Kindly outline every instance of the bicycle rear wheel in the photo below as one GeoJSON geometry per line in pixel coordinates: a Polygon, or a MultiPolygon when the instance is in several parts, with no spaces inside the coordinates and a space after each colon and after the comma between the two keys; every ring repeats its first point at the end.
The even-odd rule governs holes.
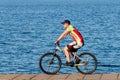
{"type": "Polygon", "coordinates": [[[42,56],[41,57],[39,62],[39,66],[42,71],[47,74],[55,74],[60,70],[61,66],[61,61],[60,57],[56,54],[50,52],[48,53],[47,53],[42,56]]]}
{"type": "Polygon", "coordinates": [[[81,65],[77,66],[76,65],[76,69],[80,72],[84,74],[90,74],[94,73],[97,67],[97,60],[95,56],[88,52],[84,52],[79,55],[79,57],[84,60],[81,60],[79,64],[81,65]]]}

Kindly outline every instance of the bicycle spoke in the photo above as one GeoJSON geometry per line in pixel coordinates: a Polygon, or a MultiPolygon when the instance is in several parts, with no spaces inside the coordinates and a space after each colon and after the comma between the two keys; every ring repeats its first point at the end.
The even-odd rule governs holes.
{"type": "Polygon", "coordinates": [[[57,57],[53,56],[53,54],[45,56],[42,60],[41,65],[45,67],[42,67],[43,69],[44,70],[51,73],[54,72],[59,69],[59,65],[60,63],[57,57]]]}
{"type": "Polygon", "coordinates": [[[94,70],[95,70],[96,64],[96,63],[93,56],[89,55],[89,52],[88,54],[84,53],[84,54],[80,56],[80,57],[82,61],[80,63],[81,65],[76,67],[79,67],[77,69],[82,72],[84,73],[88,73],[94,70]]]}

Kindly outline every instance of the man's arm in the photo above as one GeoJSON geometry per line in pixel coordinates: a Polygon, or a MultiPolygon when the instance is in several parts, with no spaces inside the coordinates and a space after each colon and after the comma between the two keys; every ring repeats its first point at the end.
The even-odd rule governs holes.
{"type": "Polygon", "coordinates": [[[55,43],[59,43],[58,42],[69,34],[69,31],[65,30],[55,42],[55,43]]]}

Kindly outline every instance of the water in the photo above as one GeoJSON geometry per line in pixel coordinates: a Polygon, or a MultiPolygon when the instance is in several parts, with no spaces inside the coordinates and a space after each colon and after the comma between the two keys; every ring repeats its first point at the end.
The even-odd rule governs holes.
{"type": "MultiPolygon", "coordinates": [[[[93,53],[97,58],[99,63],[98,68],[95,73],[119,73],[120,71],[120,58],[120,9],[120,5],[81,5],[77,4],[77,5],[72,4],[67,5],[45,4],[46,5],[41,5],[31,6],[33,5],[25,6],[0,6],[0,73],[42,73],[39,69],[39,64],[38,66],[40,56],[47,51],[52,51],[53,48],[54,50],[54,42],[58,37],[64,30],[64,29],[60,23],[62,21],[65,19],[69,19],[71,20],[73,25],[77,27],[84,37],[85,41],[85,45],[82,49],[78,51],[78,53],[82,51],[89,51],[93,53]]],[[[78,73],[76,69],[74,68],[62,66],[62,67],[59,73],[61,74],[68,73],[78,73]]],[[[67,38],[61,41],[62,46],[64,46],[71,42],[71,38],[68,36],[67,38]]],[[[63,60],[62,54],[59,54],[63,60]]]]}

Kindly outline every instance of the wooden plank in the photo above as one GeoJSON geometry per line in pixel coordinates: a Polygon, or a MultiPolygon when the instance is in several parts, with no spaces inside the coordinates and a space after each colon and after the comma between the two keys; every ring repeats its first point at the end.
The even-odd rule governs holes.
{"type": "Polygon", "coordinates": [[[38,75],[37,75],[33,78],[30,80],[49,80],[50,77],[54,75],[41,74],[40,74],[38,75]]]}
{"type": "Polygon", "coordinates": [[[118,74],[118,80],[120,80],[120,74],[118,74]]]}
{"type": "Polygon", "coordinates": [[[83,79],[85,75],[81,74],[72,74],[68,76],[67,79],[64,80],[83,80],[83,79]]]}
{"type": "Polygon", "coordinates": [[[117,80],[118,76],[118,74],[103,74],[101,78],[101,80],[117,80]]]}
{"type": "Polygon", "coordinates": [[[21,75],[19,74],[0,74],[0,80],[11,80],[21,75]]]}
{"type": "Polygon", "coordinates": [[[84,78],[84,80],[100,80],[100,79],[102,75],[100,74],[88,74],[90,75],[86,75],[84,78]]]}
{"type": "Polygon", "coordinates": [[[39,75],[35,74],[0,74],[0,80],[120,80],[120,74],[93,74],[89,75],[77,74],[68,74],[54,75],[40,74],[39,75]]]}
{"type": "Polygon", "coordinates": [[[33,74],[24,74],[22,75],[17,77],[12,80],[29,80],[35,77],[37,75],[33,74]]]}
{"type": "Polygon", "coordinates": [[[49,80],[64,80],[70,75],[68,74],[63,74],[61,75],[54,75],[49,78],[49,80]]]}

